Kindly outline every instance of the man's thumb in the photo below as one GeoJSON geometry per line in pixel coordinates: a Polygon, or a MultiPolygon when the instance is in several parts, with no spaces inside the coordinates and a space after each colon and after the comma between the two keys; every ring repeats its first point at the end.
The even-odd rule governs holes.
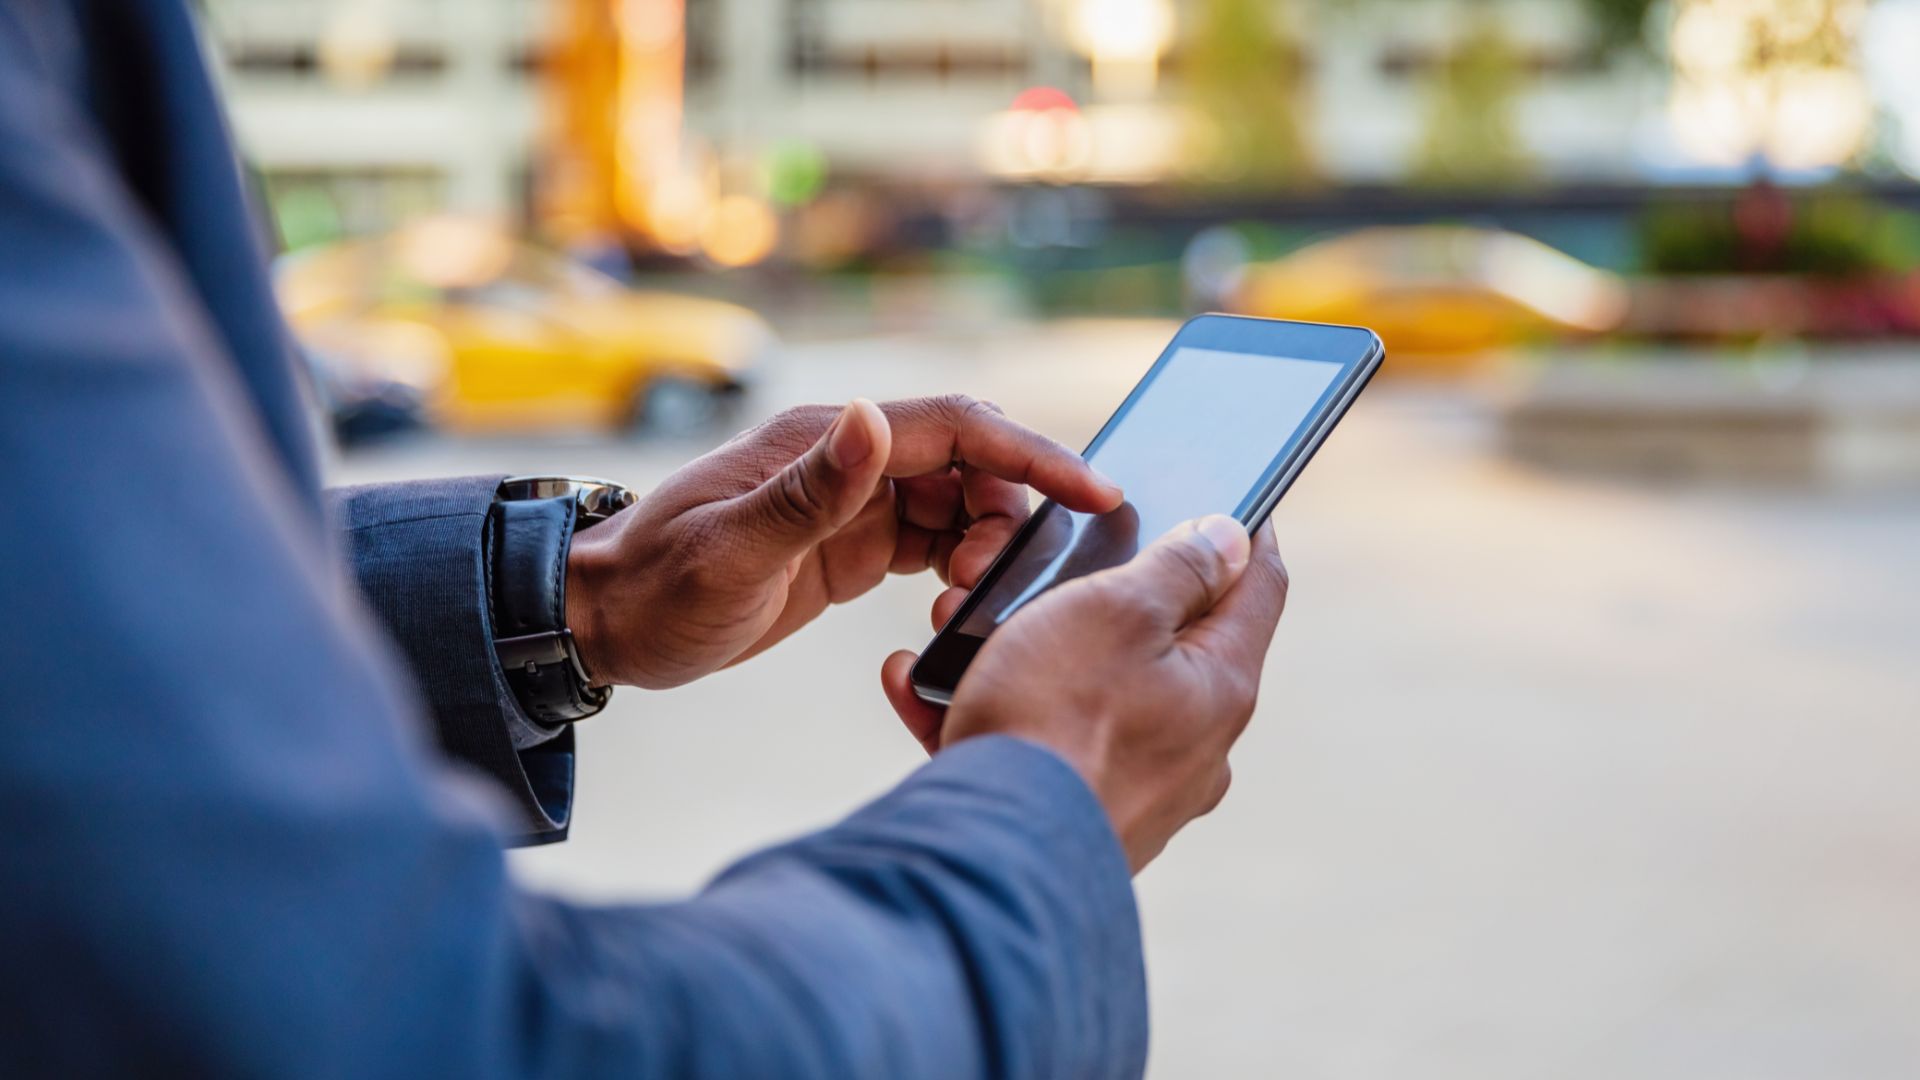
{"type": "Polygon", "coordinates": [[[770,564],[785,564],[850,521],[870,499],[891,451],[891,431],[885,416],[873,402],[858,398],[848,405],[810,449],[755,489],[735,501],[735,519],[751,539],[753,555],[765,555],[770,564]]]}
{"type": "Polygon", "coordinates": [[[1154,620],[1174,632],[1208,612],[1229,592],[1245,570],[1250,559],[1251,541],[1244,525],[1228,515],[1215,515],[1178,525],[1117,572],[1127,579],[1128,588],[1154,620]]]}

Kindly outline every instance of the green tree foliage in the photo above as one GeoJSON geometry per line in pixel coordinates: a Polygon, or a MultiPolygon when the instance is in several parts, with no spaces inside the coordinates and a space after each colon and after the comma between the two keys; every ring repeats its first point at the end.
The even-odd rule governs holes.
{"type": "Polygon", "coordinates": [[[1297,186],[1312,182],[1317,173],[1306,131],[1302,53],[1294,31],[1291,0],[1201,0],[1196,6],[1197,18],[1181,67],[1181,76],[1200,119],[1196,152],[1206,177],[1256,187],[1297,186]]]}
{"type": "Polygon", "coordinates": [[[1599,45],[1604,49],[1628,48],[1645,46],[1644,29],[1650,11],[1657,0],[1584,0],[1599,33],[1599,45]]]}
{"type": "Polygon", "coordinates": [[[1651,206],[1639,225],[1645,270],[1660,275],[1766,274],[1848,279],[1913,272],[1920,264],[1920,214],[1899,210],[1852,191],[1834,189],[1799,194],[1761,183],[1725,201],[1675,201],[1651,206]]]}
{"type": "Polygon", "coordinates": [[[1437,186],[1505,186],[1523,180],[1531,167],[1516,127],[1515,105],[1528,77],[1523,57],[1506,32],[1494,4],[1476,3],[1462,36],[1435,66],[1430,79],[1426,126],[1414,168],[1415,180],[1437,186]]]}

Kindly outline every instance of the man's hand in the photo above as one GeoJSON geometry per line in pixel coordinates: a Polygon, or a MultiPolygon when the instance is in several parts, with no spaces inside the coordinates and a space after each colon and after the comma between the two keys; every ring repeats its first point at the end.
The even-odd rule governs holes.
{"type": "Polygon", "coordinates": [[[824,611],[870,590],[888,574],[934,569],[952,587],[942,603],[953,607],[1015,533],[1028,513],[1027,485],[1073,509],[1102,513],[1120,504],[1121,492],[1090,469],[1077,453],[1009,420],[989,404],[952,395],[877,405],[861,399],[842,409],[817,405],[788,410],[683,468],[637,505],[576,538],[568,562],[567,619],[595,682],[662,688],[681,685],[771,646],[824,611]]]}
{"type": "Polygon", "coordinates": [[[1136,871],[1152,860],[1179,829],[1219,804],[1231,779],[1226,755],[1252,715],[1264,658],[1286,599],[1288,580],[1269,527],[1251,543],[1243,527],[1231,517],[1217,516],[1178,527],[1127,564],[1066,583],[1032,602],[995,631],[967,670],[945,715],[915,697],[907,678],[915,655],[904,651],[889,658],[882,672],[887,695],[907,726],[931,752],[972,736],[996,733],[1025,737],[1055,750],[1079,771],[1103,803],[1136,871]]]}

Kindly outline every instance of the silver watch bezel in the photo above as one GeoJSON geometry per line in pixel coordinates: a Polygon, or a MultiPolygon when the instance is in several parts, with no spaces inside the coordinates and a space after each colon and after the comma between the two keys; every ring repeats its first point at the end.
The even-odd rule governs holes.
{"type": "Polygon", "coordinates": [[[587,476],[526,475],[509,477],[501,481],[496,491],[496,500],[508,502],[567,497],[575,498],[580,527],[598,523],[634,505],[639,498],[631,489],[608,480],[587,476]]]}

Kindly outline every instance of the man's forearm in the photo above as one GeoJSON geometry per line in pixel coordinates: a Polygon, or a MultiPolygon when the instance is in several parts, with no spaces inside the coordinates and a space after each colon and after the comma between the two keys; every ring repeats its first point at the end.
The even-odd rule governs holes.
{"type": "Polygon", "coordinates": [[[548,900],[528,903],[529,947],[543,969],[554,1015],[578,1027],[567,1040],[587,1047],[611,1040],[632,1049],[632,1074],[645,1076],[882,1078],[961,1077],[1133,1077],[1145,1068],[1147,1018],[1138,924],[1126,861],[1099,805],[1074,771],[1048,751],[1017,740],[991,737],[956,746],[889,794],[837,826],[751,857],[729,870],[695,900],[663,907],[583,910],[548,900]]]}

